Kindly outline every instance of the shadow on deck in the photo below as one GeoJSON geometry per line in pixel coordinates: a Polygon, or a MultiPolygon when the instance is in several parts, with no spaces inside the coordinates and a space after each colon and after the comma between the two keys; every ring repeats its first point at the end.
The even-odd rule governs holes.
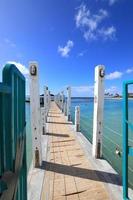
{"type": "Polygon", "coordinates": [[[70,137],[69,134],[65,134],[53,133],[47,133],[46,135],[50,136],[61,137],[70,137]]]}
{"type": "MultiPolygon", "coordinates": [[[[46,123],[58,124],[71,125],[73,124],[70,122],[57,122],[53,121],[55,122],[49,121],[46,123]]],[[[52,115],[52,117],[53,117],[53,116],[52,115]]]]}
{"type": "Polygon", "coordinates": [[[61,164],[55,163],[44,161],[43,161],[42,165],[42,169],[53,172],[66,175],[73,176],[80,178],[88,179],[96,181],[98,181],[106,183],[110,183],[112,184],[121,186],[122,184],[120,180],[120,179],[119,175],[111,173],[103,172],[105,171],[92,170],[83,168],[75,167],[73,166],[77,166],[81,164],[82,163],[80,163],[73,165],[70,166],[61,164]],[[108,177],[110,178],[107,178],[108,177]]]}

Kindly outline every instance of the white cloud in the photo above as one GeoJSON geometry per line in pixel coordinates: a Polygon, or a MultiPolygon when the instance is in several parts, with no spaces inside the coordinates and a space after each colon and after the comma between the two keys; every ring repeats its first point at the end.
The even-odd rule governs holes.
{"type": "Polygon", "coordinates": [[[109,74],[104,77],[108,80],[118,79],[122,77],[123,73],[118,71],[116,71],[114,72],[109,74]]]}
{"type": "Polygon", "coordinates": [[[118,93],[118,88],[116,86],[112,86],[109,88],[105,89],[105,93],[107,94],[107,93],[111,94],[115,94],[118,93]]]}
{"type": "Polygon", "coordinates": [[[92,31],[96,29],[98,25],[102,20],[108,16],[108,14],[106,10],[100,9],[97,14],[93,14],[93,15],[91,14],[89,9],[87,9],[86,5],[84,5],[82,4],[79,9],[75,17],[76,23],[76,27],[78,28],[83,27],[87,27],[92,31]]]}
{"type": "Polygon", "coordinates": [[[4,41],[4,43],[12,47],[16,47],[16,44],[12,42],[12,41],[7,38],[5,38],[4,41]]]}
{"type": "Polygon", "coordinates": [[[74,42],[70,40],[68,40],[66,46],[63,47],[59,46],[58,47],[58,51],[61,55],[63,57],[68,57],[71,50],[74,45],[74,42]]]}
{"type": "Polygon", "coordinates": [[[126,73],[131,74],[129,73],[133,73],[133,68],[130,68],[126,70],[126,73]]]}
{"type": "Polygon", "coordinates": [[[102,37],[106,40],[109,38],[112,39],[116,38],[115,37],[116,30],[114,26],[113,26],[106,28],[101,28],[103,29],[99,30],[99,35],[100,33],[102,37]]]}
{"type": "Polygon", "coordinates": [[[97,1],[101,1],[105,2],[105,1],[111,6],[115,4],[115,3],[119,1],[120,0],[95,0],[97,1]]]}
{"type": "Polygon", "coordinates": [[[29,74],[29,71],[25,66],[18,62],[13,61],[9,61],[6,63],[13,64],[18,68],[21,73],[25,75],[29,74]]]}
{"type": "Polygon", "coordinates": [[[90,11],[86,6],[85,4],[81,4],[81,6],[79,7],[75,17],[76,25],[76,27],[80,29],[83,34],[84,38],[88,41],[89,40],[94,40],[100,37],[106,37],[106,39],[111,39],[114,37],[110,37],[115,34],[116,30],[114,27],[115,26],[106,27],[108,28],[103,27],[103,20],[104,20],[109,16],[107,11],[103,9],[99,9],[98,13],[92,14],[90,11]],[[103,32],[102,34],[100,33],[103,32]]]}

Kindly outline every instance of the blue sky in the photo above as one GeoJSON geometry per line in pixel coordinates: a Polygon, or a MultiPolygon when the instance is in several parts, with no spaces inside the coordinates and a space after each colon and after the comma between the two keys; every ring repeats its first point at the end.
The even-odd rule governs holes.
{"type": "Polygon", "coordinates": [[[69,85],[73,86],[72,90],[73,96],[92,96],[93,92],[94,78],[94,69],[96,65],[101,64],[105,65],[106,71],[105,89],[112,93],[121,92],[122,81],[132,79],[133,75],[133,0],[47,0],[40,0],[36,1],[30,0],[15,0],[11,1],[5,0],[1,0],[0,5],[0,74],[3,66],[6,62],[15,62],[20,70],[25,74],[27,81],[27,93],[29,93],[28,84],[28,72],[27,70],[29,61],[35,60],[39,63],[40,77],[40,88],[42,93],[43,85],[48,85],[50,90],[56,93],[69,85]]]}

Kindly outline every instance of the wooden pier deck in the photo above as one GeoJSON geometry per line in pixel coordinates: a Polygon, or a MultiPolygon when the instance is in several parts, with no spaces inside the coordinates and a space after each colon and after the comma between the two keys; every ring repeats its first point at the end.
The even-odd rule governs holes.
{"type": "Polygon", "coordinates": [[[75,136],[74,131],[71,127],[71,123],[68,122],[55,103],[56,102],[52,102],[51,105],[48,118],[48,132],[47,134],[49,138],[49,142],[48,147],[49,151],[47,159],[48,160],[43,162],[43,167],[45,171],[45,176],[42,189],[41,199],[44,200],[102,200],[106,200],[111,199],[108,193],[104,183],[100,181],[100,176],[99,178],[97,174],[93,168],[93,166],[87,157],[83,149],[78,141],[75,136]]]}

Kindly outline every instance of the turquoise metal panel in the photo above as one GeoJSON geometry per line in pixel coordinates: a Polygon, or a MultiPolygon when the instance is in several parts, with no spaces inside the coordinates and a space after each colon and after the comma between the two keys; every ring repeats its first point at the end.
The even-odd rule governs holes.
{"type": "Polygon", "coordinates": [[[133,156],[133,147],[128,147],[128,154],[129,156],[133,156]]]}
{"type": "Polygon", "coordinates": [[[132,131],[133,129],[133,125],[132,123],[128,121],[128,85],[133,84],[133,81],[128,81],[123,83],[123,158],[122,162],[123,174],[123,199],[125,200],[129,200],[128,193],[128,156],[133,156],[133,147],[129,147],[128,144],[128,129],[129,127],[132,131]]]}
{"type": "Polygon", "coordinates": [[[0,194],[1,199],[6,197],[10,200],[12,199],[17,200],[21,199],[23,200],[27,200],[27,175],[26,152],[26,139],[25,124],[26,126],[25,119],[25,78],[13,64],[7,64],[3,70],[3,81],[0,85],[0,194]],[[14,190],[10,191],[10,185],[6,181],[2,179],[7,172],[11,172],[14,176],[12,177],[14,190]],[[9,185],[6,191],[6,185],[9,185]]]}

